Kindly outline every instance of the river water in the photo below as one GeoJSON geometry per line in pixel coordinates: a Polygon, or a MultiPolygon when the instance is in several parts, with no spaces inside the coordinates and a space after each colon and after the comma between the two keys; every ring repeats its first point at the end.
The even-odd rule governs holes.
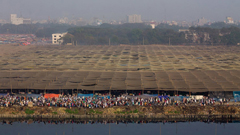
{"type": "Polygon", "coordinates": [[[211,123],[195,122],[188,122],[166,123],[137,123],[117,123],[119,124],[113,123],[109,124],[109,123],[104,124],[98,123],[91,124],[91,123],[79,124],[73,123],[51,124],[41,122],[39,123],[37,122],[29,124],[24,122],[14,122],[10,124],[0,124],[0,135],[236,135],[240,134],[240,123],[217,123],[209,122],[211,123]]]}

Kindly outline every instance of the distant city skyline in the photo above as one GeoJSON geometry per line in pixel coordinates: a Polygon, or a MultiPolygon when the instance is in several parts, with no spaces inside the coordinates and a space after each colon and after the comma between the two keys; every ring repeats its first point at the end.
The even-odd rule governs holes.
{"type": "Polygon", "coordinates": [[[9,14],[17,14],[21,17],[28,18],[32,18],[33,20],[37,20],[48,19],[48,17],[55,19],[64,17],[73,18],[79,18],[90,19],[96,17],[101,19],[112,20],[122,20],[126,18],[126,15],[137,14],[141,15],[143,20],[152,20],[161,21],[165,20],[188,21],[195,21],[203,17],[208,19],[212,21],[224,21],[227,16],[231,16],[235,20],[240,20],[240,16],[239,14],[240,10],[239,6],[240,2],[239,0],[228,0],[230,1],[222,0],[181,0],[151,0],[147,1],[143,0],[124,0],[120,1],[112,0],[60,0],[43,0],[39,1],[25,0],[0,0],[0,19],[10,20],[9,14]]]}
{"type": "MultiPolygon", "coordinates": [[[[125,23],[144,23],[145,25],[149,25],[153,28],[158,25],[163,23],[165,24],[186,27],[197,26],[210,25],[216,22],[213,22],[203,17],[191,22],[183,21],[174,21],[176,20],[170,21],[162,21],[150,20],[146,20],[142,21],[141,19],[141,15],[134,14],[125,16],[127,17],[125,21],[119,20],[102,20],[96,17],[91,20],[85,20],[81,18],[69,18],[65,17],[57,19],[49,19],[51,18],[40,20],[33,20],[30,18],[24,18],[20,16],[19,18],[17,14],[11,14],[11,20],[9,21],[3,20],[5,19],[0,19],[0,24],[4,24],[9,23],[16,25],[25,24],[34,24],[38,23],[43,24],[49,23],[60,24],[66,24],[78,26],[83,26],[90,25],[95,26],[100,25],[104,23],[112,24],[117,25],[125,23]]],[[[239,25],[240,23],[240,21],[234,20],[232,17],[228,16],[224,21],[220,21],[218,22],[223,22],[227,24],[232,24],[239,25]]]]}

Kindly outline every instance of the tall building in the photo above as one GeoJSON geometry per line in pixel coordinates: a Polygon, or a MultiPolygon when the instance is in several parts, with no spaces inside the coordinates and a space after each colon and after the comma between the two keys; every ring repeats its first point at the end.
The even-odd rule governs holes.
{"type": "Polygon", "coordinates": [[[10,17],[11,21],[11,24],[17,25],[24,24],[31,24],[31,19],[19,18],[18,19],[17,14],[11,14],[11,19],[10,17]]]}
{"type": "Polygon", "coordinates": [[[130,23],[142,23],[141,16],[142,15],[138,15],[134,14],[135,15],[128,15],[127,18],[127,22],[130,23]]]}
{"type": "Polygon", "coordinates": [[[198,19],[198,25],[200,25],[200,26],[204,25],[209,21],[203,17],[200,19],[198,19]]]}

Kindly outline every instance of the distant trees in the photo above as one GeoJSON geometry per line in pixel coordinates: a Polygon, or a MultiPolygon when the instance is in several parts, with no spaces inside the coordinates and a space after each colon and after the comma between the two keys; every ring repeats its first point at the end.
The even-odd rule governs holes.
{"type": "Polygon", "coordinates": [[[2,24],[4,25],[0,25],[0,34],[34,34],[38,37],[51,37],[53,33],[59,33],[66,32],[70,27],[74,27],[73,26],[64,24],[23,24],[19,25],[7,24],[2,24]]]}
{"type": "MultiPolygon", "coordinates": [[[[109,38],[112,45],[125,44],[139,45],[143,44],[147,45],[148,44],[168,44],[169,40],[170,37],[171,39],[171,43],[174,44],[180,44],[184,43],[185,39],[184,34],[181,33],[181,34],[173,30],[169,29],[151,29],[150,27],[140,28],[135,28],[137,27],[130,28],[129,25],[133,25],[134,24],[129,24],[125,25],[128,27],[118,26],[114,26],[110,27],[109,25],[103,24],[106,26],[94,27],[79,27],[71,28],[67,31],[71,34],[74,35],[75,39],[79,44],[86,45],[96,44],[100,45],[104,45],[109,44],[109,38]]],[[[136,24],[139,25],[141,24],[136,24]]]]}
{"type": "Polygon", "coordinates": [[[218,22],[214,23],[210,24],[212,25],[207,25],[207,24],[202,27],[207,27],[215,29],[219,29],[233,27],[240,27],[239,25],[233,24],[227,24],[223,22],[218,22]]]}
{"type": "Polygon", "coordinates": [[[151,27],[142,23],[138,23],[134,24],[127,23],[125,24],[119,25],[103,24],[99,26],[86,26],[78,27],[65,24],[28,24],[16,25],[8,24],[0,25],[0,34],[34,34],[38,37],[50,37],[54,33],[68,32],[70,34],[63,37],[65,43],[76,42],[81,45],[108,45],[110,40],[111,45],[128,44],[132,45],[136,45],[145,44],[145,45],[152,44],[169,44],[169,40],[172,45],[189,44],[219,45],[235,45],[240,42],[240,30],[239,25],[230,25],[223,23],[215,23],[211,25],[206,25],[203,27],[192,27],[188,28],[190,32],[178,32],[179,29],[186,29],[185,27],[175,26],[171,26],[167,24],[162,24],[158,25],[155,29],[151,29],[151,27]]]}
{"type": "MultiPolygon", "coordinates": [[[[220,29],[216,29],[207,27],[192,27],[190,28],[190,32],[200,35],[203,33],[205,33],[209,34],[209,38],[208,40],[203,42],[201,41],[200,40],[200,44],[205,43],[203,44],[220,45],[237,45],[237,43],[240,43],[240,28],[231,26],[232,27],[225,28],[225,27],[220,29]]],[[[186,42],[189,43],[193,43],[190,41],[186,42]]]]}
{"type": "Polygon", "coordinates": [[[172,29],[164,29],[158,26],[155,30],[148,27],[142,28],[135,28],[137,27],[130,28],[129,25],[131,24],[125,25],[128,27],[118,26],[113,26],[104,24],[104,26],[96,27],[77,27],[71,28],[67,31],[74,36],[76,41],[80,44],[85,45],[90,45],[94,44],[103,45],[109,44],[109,38],[112,45],[123,44],[130,44],[135,45],[146,44],[144,45],[153,44],[169,44],[169,41],[172,45],[191,44],[217,45],[235,45],[240,42],[240,28],[235,27],[231,27],[219,29],[216,29],[208,27],[190,27],[189,32],[183,33],[185,32],[178,32],[172,29]]]}
{"type": "Polygon", "coordinates": [[[26,25],[23,24],[19,25],[5,24],[4,25],[0,25],[0,33],[3,34],[21,34],[19,33],[24,34],[34,34],[38,28],[36,25],[28,25],[24,24],[26,25]]]}
{"type": "Polygon", "coordinates": [[[63,44],[72,43],[73,40],[74,42],[75,38],[72,34],[66,33],[68,34],[64,35],[64,37],[61,37],[64,39],[63,44]]]}

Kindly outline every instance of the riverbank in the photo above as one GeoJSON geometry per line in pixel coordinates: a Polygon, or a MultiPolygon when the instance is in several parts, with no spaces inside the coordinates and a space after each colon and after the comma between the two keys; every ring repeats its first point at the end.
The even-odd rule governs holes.
{"type": "Polygon", "coordinates": [[[9,107],[0,107],[0,118],[24,118],[28,117],[39,118],[182,118],[199,117],[208,118],[209,116],[217,118],[225,117],[229,117],[240,118],[240,106],[235,106],[230,106],[145,106],[124,106],[118,107],[120,106],[109,108],[96,108],[92,109],[86,108],[75,108],[53,107],[21,107],[17,106],[9,107]]]}

